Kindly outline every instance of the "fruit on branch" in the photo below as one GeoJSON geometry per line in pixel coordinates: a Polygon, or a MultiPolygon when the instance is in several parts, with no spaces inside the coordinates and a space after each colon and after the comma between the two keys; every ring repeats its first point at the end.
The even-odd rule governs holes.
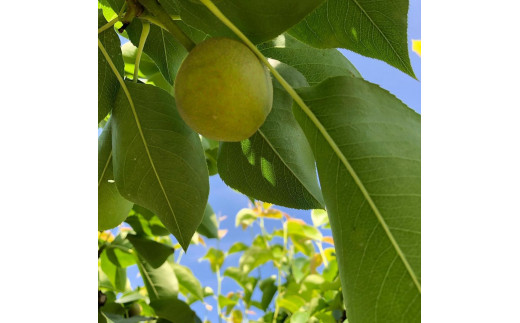
{"type": "Polygon", "coordinates": [[[175,80],[175,98],[177,107],[182,118],[190,127],[207,138],[222,141],[240,141],[248,138],[254,134],[263,123],[271,110],[273,93],[271,77],[268,70],[248,47],[240,41],[227,38],[211,38],[198,44],[188,55],[181,65],[175,80]]]}
{"type": "Polygon", "coordinates": [[[132,303],[129,308],[128,311],[129,318],[130,317],[141,315],[140,314],[142,310],[142,307],[137,303],[132,303]]]}

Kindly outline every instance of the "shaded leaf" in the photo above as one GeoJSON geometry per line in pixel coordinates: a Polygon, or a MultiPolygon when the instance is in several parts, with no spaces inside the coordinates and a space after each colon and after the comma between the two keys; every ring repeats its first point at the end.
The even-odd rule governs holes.
{"type": "Polygon", "coordinates": [[[114,291],[123,292],[125,291],[126,287],[127,278],[126,273],[126,268],[118,267],[109,260],[107,256],[106,250],[101,254],[100,259],[101,265],[101,269],[106,276],[110,282],[112,286],[114,291]]]}
{"type": "MultiPolygon", "coordinates": [[[[222,142],[220,146],[217,163],[220,176],[225,183],[235,189],[253,198],[283,206],[301,209],[320,208],[323,202],[322,196],[316,177],[314,159],[309,145],[291,110],[292,104],[292,98],[277,82],[273,81],[273,107],[265,122],[255,134],[249,138],[240,142],[222,142]]],[[[296,70],[284,64],[278,63],[275,68],[294,85],[298,84],[303,87],[307,84],[304,77],[296,70]]]]}
{"type": "Polygon", "coordinates": [[[162,299],[170,299],[177,298],[179,288],[178,281],[174,272],[173,269],[168,262],[163,263],[160,267],[154,268],[142,258],[138,257],[139,261],[137,262],[140,273],[151,301],[162,299]]]}
{"type": "MultiPolygon", "coordinates": [[[[108,62],[99,48],[98,49],[98,122],[105,118],[110,111],[112,110],[120,85],[108,62]]],[[[120,75],[124,76],[124,65],[120,48],[121,44],[119,39],[113,28],[110,28],[97,35],[120,75]]],[[[98,28],[101,27],[107,23],[101,10],[98,10],[98,28]]]]}
{"type": "Polygon", "coordinates": [[[160,267],[174,252],[174,248],[172,247],[158,242],[147,238],[129,234],[127,238],[132,244],[141,257],[142,257],[149,263],[151,267],[156,268],[160,267]]]}
{"type": "Polygon", "coordinates": [[[311,88],[299,89],[298,93],[309,106],[311,114],[316,118],[313,122],[298,106],[294,107],[295,115],[310,141],[317,160],[318,171],[333,233],[345,301],[350,322],[396,321],[417,322],[420,318],[420,116],[385,90],[358,78],[335,77],[311,88]],[[323,131],[318,130],[316,123],[321,124],[323,131]]]}
{"type": "MultiPolygon", "coordinates": [[[[314,85],[328,78],[335,76],[346,76],[361,77],[361,75],[349,60],[337,49],[318,49],[301,42],[290,35],[285,33],[268,42],[258,45],[258,47],[264,56],[274,59],[291,66],[299,71],[305,78],[310,85],[314,85]]],[[[299,84],[291,84],[294,86],[302,86],[299,84]]]]}
{"type": "Polygon", "coordinates": [[[178,240],[185,251],[193,235],[202,220],[209,192],[209,180],[204,156],[199,137],[181,119],[175,107],[175,99],[155,86],[125,82],[134,103],[135,111],[131,106],[123,92],[119,92],[112,118],[114,175],[119,192],[127,199],[154,212],[165,226],[178,240]]]}
{"type": "Polygon", "coordinates": [[[196,315],[186,303],[180,300],[176,299],[162,299],[150,301],[150,304],[154,309],[157,315],[162,318],[166,319],[172,323],[196,323],[196,315]]]}
{"type": "MultiPolygon", "coordinates": [[[[260,43],[273,38],[297,23],[313,10],[321,4],[324,0],[287,0],[283,1],[273,0],[222,0],[213,2],[225,16],[255,44],[260,43]]],[[[212,13],[200,2],[188,0],[178,0],[182,20],[188,24],[213,36],[223,36],[236,39],[236,35],[229,29],[212,13]]]]}
{"type": "Polygon", "coordinates": [[[409,0],[380,1],[362,0],[329,0],[288,31],[291,35],[312,46],[320,48],[345,48],[366,56],[382,60],[415,78],[408,55],[407,36],[407,17],[409,0]]]}
{"type": "Polygon", "coordinates": [[[262,292],[261,304],[260,308],[264,311],[266,311],[274,296],[277,291],[277,287],[275,284],[276,278],[274,277],[270,277],[261,281],[260,280],[259,287],[262,292]]]}
{"type": "Polygon", "coordinates": [[[201,136],[202,145],[204,149],[209,173],[210,176],[216,175],[218,173],[217,162],[218,150],[219,146],[219,142],[211,139],[206,138],[201,136]]]}
{"type": "Polygon", "coordinates": [[[112,150],[112,141],[111,120],[109,120],[103,129],[101,134],[98,139],[98,230],[102,231],[116,227],[124,221],[132,207],[132,203],[122,197],[118,191],[114,180],[112,150]]]}
{"type": "Polygon", "coordinates": [[[206,237],[211,239],[214,238],[218,238],[218,225],[215,212],[213,210],[210,205],[211,204],[207,204],[205,209],[203,218],[201,223],[197,229],[197,232],[202,235],[206,237]]]}

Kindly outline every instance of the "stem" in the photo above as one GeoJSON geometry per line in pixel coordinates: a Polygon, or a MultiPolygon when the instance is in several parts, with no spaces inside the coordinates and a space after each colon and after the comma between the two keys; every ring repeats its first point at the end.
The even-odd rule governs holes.
{"type": "Polygon", "coordinates": [[[180,264],[180,262],[184,254],[184,250],[181,249],[178,257],[176,263],[179,264],[180,264]]]}
{"type": "Polygon", "coordinates": [[[143,26],[138,48],[137,51],[136,59],[135,63],[133,81],[136,84],[138,80],[138,76],[140,61],[145,43],[149,33],[150,29],[150,24],[147,22],[143,22],[143,26]]]}
{"type": "Polygon", "coordinates": [[[218,313],[219,323],[223,322],[222,321],[221,315],[222,315],[219,301],[219,297],[221,294],[221,285],[222,279],[220,273],[220,266],[217,266],[217,272],[216,270],[217,280],[217,309],[218,313]]]}
{"type": "Polygon", "coordinates": [[[177,25],[170,16],[159,3],[155,0],[139,0],[140,3],[150,12],[156,17],[158,21],[162,23],[169,32],[185,47],[188,52],[196,46],[196,45],[177,25]]]}
{"type": "Polygon", "coordinates": [[[98,34],[99,34],[113,26],[113,25],[119,21],[119,17],[116,17],[109,22],[98,29],[98,34]]]}
{"type": "Polygon", "coordinates": [[[260,217],[259,222],[260,227],[262,235],[262,237],[268,249],[270,249],[270,247],[267,238],[266,239],[267,233],[264,226],[264,221],[263,217],[260,217]]]}
{"type": "MultiPolygon", "coordinates": [[[[281,293],[281,269],[282,268],[278,267],[277,287],[277,298],[279,298],[281,293]]],[[[278,315],[279,311],[279,306],[276,302],[276,299],[275,302],[275,311],[273,317],[273,323],[276,323],[276,319],[278,315]]]]}

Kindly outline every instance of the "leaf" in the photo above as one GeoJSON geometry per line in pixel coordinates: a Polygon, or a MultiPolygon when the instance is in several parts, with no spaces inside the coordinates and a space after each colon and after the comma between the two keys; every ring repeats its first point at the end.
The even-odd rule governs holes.
{"type": "MultiPolygon", "coordinates": [[[[277,82],[273,82],[273,107],[265,122],[255,134],[249,138],[240,142],[221,142],[217,163],[220,177],[226,184],[248,196],[264,201],[287,207],[301,209],[320,208],[323,203],[321,192],[316,177],[314,159],[309,145],[306,140],[303,132],[294,118],[291,110],[292,104],[292,98],[277,82]]],[[[293,86],[299,84],[304,86],[307,84],[303,76],[293,68],[281,63],[275,66],[282,75],[290,80],[293,86]]]]}
{"type": "Polygon", "coordinates": [[[362,0],[328,0],[322,5],[289,31],[291,35],[314,47],[321,48],[345,48],[366,56],[382,60],[415,78],[408,55],[407,36],[407,16],[409,4],[409,0],[380,1],[362,0]]]}
{"type": "MultiPolygon", "coordinates": [[[[107,116],[113,108],[117,93],[120,87],[118,80],[100,49],[98,47],[98,123],[107,116]]],[[[110,28],[97,35],[120,75],[124,75],[124,66],[120,46],[120,41],[114,30],[110,28]]],[[[101,10],[98,10],[98,28],[101,27],[107,23],[101,10]]]]}
{"type": "Polygon", "coordinates": [[[123,91],[119,92],[112,118],[114,175],[118,190],[127,199],[148,209],[157,215],[166,228],[176,237],[185,251],[188,247],[192,236],[202,220],[209,192],[209,180],[203,152],[199,137],[181,119],[175,107],[175,99],[159,88],[149,85],[126,82],[134,107],[130,105],[123,91]]]}
{"type": "Polygon", "coordinates": [[[242,271],[247,274],[257,267],[273,259],[272,255],[271,250],[252,246],[244,252],[239,261],[239,266],[242,271]]]}
{"type": "Polygon", "coordinates": [[[214,238],[218,238],[218,225],[215,213],[211,207],[210,204],[207,204],[202,221],[197,230],[198,233],[206,237],[211,239],[214,238]]]}
{"type": "Polygon", "coordinates": [[[288,235],[312,240],[321,241],[322,239],[322,234],[317,228],[310,226],[306,224],[302,224],[291,219],[287,221],[287,231],[288,235]]]}
{"type": "Polygon", "coordinates": [[[228,255],[231,254],[238,252],[240,252],[248,249],[248,246],[245,244],[241,242],[237,242],[231,246],[227,252],[228,255]]]}
{"type": "Polygon", "coordinates": [[[328,78],[335,76],[348,76],[361,77],[360,73],[344,55],[336,49],[318,49],[301,42],[287,33],[285,33],[268,42],[258,45],[258,48],[264,56],[274,59],[291,66],[297,69],[306,79],[310,85],[314,85],[328,78]]]}
{"type": "MultiPolygon", "coordinates": [[[[173,86],[164,78],[156,64],[146,53],[142,52],[140,60],[138,75],[139,79],[146,79],[148,84],[152,84],[157,86],[164,90],[173,96],[174,92],[173,86]]],[[[123,58],[125,65],[125,75],[133,80],[136,59],[137,55],[137,48],[130,42],[128,42],[121,46],[123,58]]]]}
{"type": "Polygon", "coordinates": [[[277,286],[275,284],[276,279],[274,277],[270,277],[268,278],[263,280],[259,282],[259,287],[262,292],[261,305],[261,309],[265,312],[269,306],[277,290],[277,286]]]}
{"type": "Polygon", "coordinates": [[[361,79],[336,76],[314,87],[296,90],[310,108],[314,122],[299,107],[293,106],[295,115],[306,134],[316,157],[319,176],[333,234],[347,312],[351,322],[401,321],[408,322],[420,322],[420,116],[386,91],[361,79]]]}
{"type": "Polygon", "coordinates": [[[310,314],[307,312],[296,312],[291,316],[290,323],[307,323],[309,319],[310,314]]]}
{"type": "Polygon", "coordinates": [[[138,256],[138,268],[151,301],[163,299],[172,299],[177,298],[179,288],[179,284],[172,267],[166,262],[157,268],[153,268],[147,261],[138,256]]]}
{"type": "Polygon", "coordinates": [[[141,299],[143,299],[146,297],[137,290],[135,290],[124,294],[118,299],[114,302],[121,304],[127,303],[131,303],[141,299]]]}
{"type": "Polygon", "coordinates": [[[298,311],[301,307],[305,305],[306,301],[301,296],[294,294],[285,294],[285,295],[277,298],[276,301],[279,307],[284,308],[290,312],[293,313],[298,311]]]}
{"type": "Polygon", "coordinates": [[[218,173],[217,162],[217,157],[219,145],[219,142],[211,139],[206,138],[201,136],[201,140],[205,153],[209,174],[211,176],[215,175],[218,173]]]}
{"type": "Polygon", "coordinates": [[[328,216],[327,212],[325,210],[321,209],[313,209],[315,210],[311,210],[311,217],[313,224],[315,227],[319,227],[321,226],[329,223],[328,216]]]}
{"type": "Polygon", "coordinates": [[[154,309],[157,315],[162,318],[166,319],[172,323],[193,323],[197,322],[195,313],[190,308],[186,303],[180,300],[176,299],[163,299],[159,300],[155,300],[150,302],[150,304],[154,309]]]}
{"type": "Polygon", "coordinates": [[[156,268],[160,267],[174,252],[174,248],[147,238],[134,235],[128,233],[127,238],[135,248],[135,249],[139,254],[142,257],[149,263],[151,267],[156,268]]]}
{"type": "Polygon", "coordinates": [[[132,207],[132,203],[122,197],[118,191],[114,180],[112,150],[112,141],[111,120],[109,120],[98,139],[98,230],[102,231],[114,228],[123,222],[128,215],[132,207]]]}
{"type": "MultiPolygon", "coordinates": [[[[184,47],[167,31],[151,23],[149,34],[143,50],[156,64],[162,75],[169,84],[173,85],[178,70],[182,62],[188,53],[184,47]]],[[[142,22],[137,19],[133,21],[126,30],[129,36],[130,41],[137,47],[138,46],[142,30],[142,22]]],[[[198,30],[191,27],[181,21],[175,21],[176,25],[188,35],[191,39],[197,43],[205,39],[206,35],[198,30]]]]}
{"type": "MultiPolygon", "coordinates": [[[[255,44],[261,43],[275,37],[297,23],[313,10],[323,3],[323,0],[287,0],[283,1],[275,0],[222,0],[213,2],[231,22],[255,44]]],[[[212,36],[222,36],[236,39],[236,35],[229,29],[212,13],[200,2],[188,0],[178,0],[182,20],[188,24],[212,36]]]]}
{"type": "Polygon", "coordinates": [[[178,280],[180,286],[185,288],[188,292],[198,300],[203,301],[204,297],[203,290],[199,281],[193,274],[191,270],[187,267],[174,263],[170,263],[178,280]]]}
{"type": "Polygon", "coordinates": [[[118,267],[111,262],[108,258],[106,250],[100,255],[101,268],[104,273],[109,280],[115,291],[124,292],[126,288],[127,277],[126,274],[126,268],[118,267]]]}
{"type": "Polygon", "coordinates": [[[242,227],[242,229],[246,229],[249,226],[257,219],[257,216],[253,209],[243,208],[245,209],[242,209],[236,214],[235,219],[235,225],[237,228],[240,224],[242,227]]]}
{"type": "Polygon", "coordinates": [[[227,267],[223,275],[229,277],[233,279],[243,288],[244,292],[243,300],[245,304],[249,304],[254,290],[256,286],[258,280],[255,278],[250,276],[239,268],[235,267],[227,267]]]}
{"type": "Polygon", "coordinates": [[[210,263],[211,271],[216,272],[221,268],[223,263],[225,259],[225,255],[224,254],[221,250],[211,247],[207,252],[205,256],[201,259],[207,259],[210,263]]]}

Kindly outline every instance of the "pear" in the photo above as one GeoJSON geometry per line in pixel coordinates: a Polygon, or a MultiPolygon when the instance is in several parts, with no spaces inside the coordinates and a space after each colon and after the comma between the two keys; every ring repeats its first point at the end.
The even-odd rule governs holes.
{"type": "Polygon", "coordinates": [[[240,141],[248,138],[254,134],[264,122],[272,107],[273,90],[271,78],[268,70],[248,47],[240,41],[219,37],[205,40],[193,48],[182,63],[175,79],[175,98],[178,111],[187,125],[205,137],[220,141],[240,141]]]}

